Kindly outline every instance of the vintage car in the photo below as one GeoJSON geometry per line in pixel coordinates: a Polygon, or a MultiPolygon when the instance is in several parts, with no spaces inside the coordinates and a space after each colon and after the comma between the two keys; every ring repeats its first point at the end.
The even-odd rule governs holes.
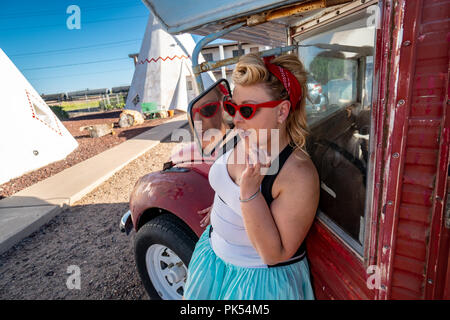
{"type": "MultiPolygon", "coordinates": [[[[449,142],[449,50],[450,20],[448,14],[450,1],[358,0],[271,1],[267,0],[237,1],[204,1],[192,7],[181,1],[143,0],[171,34],[186,32],[204,35],[192,54],[193,68],[201,95],[191,102],[188,111],[189,122],[196,139],[184,147],[183,157],[167,162],[162,169],[139,178],[130,197],[130,210],[122,217],[121,230],[128,232],[135,229],[135,255],[138,272],[151,299],[178,299],[182,297],[188,266],[196,241],[203,231],[199,224],[202,217],[196,212],[211,205],[214,194],[208,182],[208,172],[212,163],[225,147],[235,144],[237,140],[229,130],[233,126],[226,117],[217,122],[223,139],[205,139],[202,134],[205,127],[214,125],[214,121],[201,122],[203,129],[199,130],[196,108],[199,102],[222,86],[227,87],[227,82],[221,79],[212,87],[204,89],[200,74],[221,66],[236,63],[238,58],[198,63],[199,51],[208,43],[219,38],[260,43],[273,48],[259,53],[266,56],[290,52],[298,55],[311,75],[311,86],[319,83],[324,106],[307,108],[309,129],[308,150],[319,172],[321,183],[320,202],[315,221],[306,239],[313,286],[316,299],[450,299],[450,218],[448,196],[449,142]]],[[[318,95],[313,105],[322,103],[318,95]]]]}

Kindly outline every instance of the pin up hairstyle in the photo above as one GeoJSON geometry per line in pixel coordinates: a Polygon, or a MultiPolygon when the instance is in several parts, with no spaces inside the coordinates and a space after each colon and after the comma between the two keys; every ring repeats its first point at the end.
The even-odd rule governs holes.
{"type": "MultiPolygon", "coordinates": [[[[308,134],[305,105],[306,101],[307,87],[306,83],[307,79],[307,73],[302,63],[297,56],[291,54],[287,54],[273,58],[270,63],[285,69],[292,73],[298,81],[301,87],[302,95],[296,106],[291,105],[290,111],[285,123],[287,133],[289,138],[289,142],[295,149],[300,148],[305,151],[306,138],[308,134]]],[[[288,93],[282,82],[268,70],[263,59],[257,54],[251,53],[241,57],[233,72],[232,77],[234,83],[239,85],[246,86],[263,83],[268,89],[270,94],[274,100],[289,100],[290,98],[288,93]]]]}

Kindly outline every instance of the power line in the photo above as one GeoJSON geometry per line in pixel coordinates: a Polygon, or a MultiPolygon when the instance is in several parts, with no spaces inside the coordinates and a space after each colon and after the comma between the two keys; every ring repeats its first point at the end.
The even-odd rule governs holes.
{"type": "MultiPolygon", "coordinates": [[[[89,24],[103,22],[114,21],[125,20],[143,18],[148,18],[148,15],[144,15],[140,16],[134,16],[132,17],[120,18],[104,19],[92,21],[84,22],[81,23],[83,24],[89,24]]],[[[2,31],[6,31],[24,29],[34,29],[50,27],[60,27],[63,25],[65,26],[65,24],[54,24],[52,25],[30,26],[9,28],[0,29],[0,33],[2,31]]]]}
{"type": "MultiPolygon", "coordinates": [[[[8,19],[28,17],[41,16],[55,15],[66,14],[66,9],[62,10],[44,10],[40,11],[22,12],[24,11],[19,12],[7,13],[3,15],[0,15],[0,19],[8,19]]],[[[123,2],[116,2],[118,3],[107,4],[100,6],[79,6],[82,11],[88,11],[91,9],[111,9],[127,7],[131,7],[142,6],[142,4],[132,4],[124,5],[123,2]]]]}
{"type": "Polygon", "coordinates": [[[10,55],[10,57],[17,57],[35,55],[48,54],[52,54],[63,53],[66,51],[78,50],[81,49],[98,47],[107,46],[114,44],[124,43],[131,42],[142,41],[142,39],[129,39],[131,40],[126,40],[113,42],[105,43],[101,44],[76,47],[61,49],[52,50],[42,51],[27,53],[22,53],[10,55]]]}
{"type": "Polygon", "coordinates": [[[130,68],[121,68],[123,69],[118,69],[110,70],[99,72],[86,73],[78,74],[70,74],[62,76],[57,76],[38,78],[32,78],[28,79],[29,81],[38,80],[50,79],[59,78],[63,78],[72,77],[89,75],[96,74],[101,74],[120,71],[130,70],[130,68]]]}
{"type": "Polygon", "coordinates": [[[66,67],[72,66],[83,65],[98,63],[114,61],[123,60],[129,60],[128,56],[127,58],[120,58],[101,60],[93,61],[78,63],[61,65],[57,65],[41,67],[31,68],[23,69],[22,71],[40,70],[45,69],[50,69],[66,67]]]}

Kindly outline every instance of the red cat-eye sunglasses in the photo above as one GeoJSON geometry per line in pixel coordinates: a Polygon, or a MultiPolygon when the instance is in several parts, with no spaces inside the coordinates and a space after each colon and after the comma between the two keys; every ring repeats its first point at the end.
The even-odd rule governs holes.
{"type": "Polygon", "coordinates": [[[218,102],[211,102],[201,106],[193,109],[193,117],[195,117],[195,114],[198,112],[202,117],[207,118],[211,118],[216,115],[217,112],[220,106],[220,101],[216,101],[218,102]]]}
{"type": "Polygon", "coordinates": [[[231,102],[232,101],[225,100],[224,103],[224,108],[227,113],[233,118],[238,110],[239,112],[244,119],[248,120],[252,118],[255,114],[257,109],[260,108],[273,108],[279,105],[279,104],[285,100],[283,100],[271,101],[263,103],[257,104],[247,104],[237,105],[231,102]]]}

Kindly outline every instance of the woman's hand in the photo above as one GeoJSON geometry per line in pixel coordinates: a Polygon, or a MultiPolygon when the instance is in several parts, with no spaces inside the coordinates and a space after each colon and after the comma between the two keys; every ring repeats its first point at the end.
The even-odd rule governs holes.
{"type": "Polygon", "coordinates": [[[200,222],[200,226],[203,227],[205,227],[210,224],[210,217],[212,206],[209,207],[204,209],[197,212],[199,215],[207,213],[206,214],[200,222]]]}
{"type": "Polygon", "coordinates": [[[270,161],[266,154],[263,158],[264,151],[256,149],[256,145],[252,145],[246,158],[246,166],[240,177],[240,193],[241,199],[247,199],[258,191],[263,180],[264,176],[261,172],[261,167],[270,167],[270,161]],[[263,164],[260,162],[261,158],[266,162],[263,164]]]}

